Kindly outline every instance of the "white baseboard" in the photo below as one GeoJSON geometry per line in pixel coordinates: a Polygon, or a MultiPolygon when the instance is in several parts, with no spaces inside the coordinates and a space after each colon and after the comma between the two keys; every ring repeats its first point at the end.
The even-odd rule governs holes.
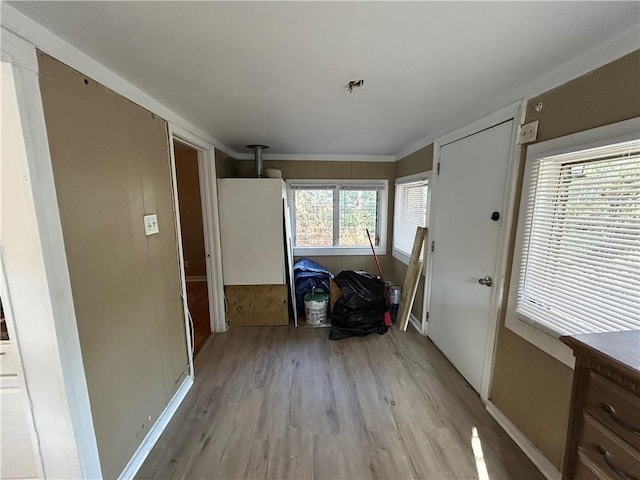
{"type": "Polygon", "coordinates": [[[422,333],[422,329],[421,322],[417,319],[413,313],[410,313],[409,319],[411,323],[416,329],[419,333],[422,333]]]}
{"type": "Polygon", "coordinates": [[[186,278],[186,282],[205,282],[207,281],[207,277],[205,276],[189,276],[187,277],[186,278]]]}
{"type": "Polygon", "coordinates": [[[175,413],[189,391],[193,384],[193,376],[189,375],[183,382],[167,406],[147,434],[131,458],[118,478],[118,480],[133,479],[175,413]]]}
{"type": "Polygon", "coordinates": [[[561,480],[561,474],[556,468],[535,446],[506,416],[498,407],[488,400],[485,407],[490,414],[520,448],[540,471],[548,480],[561,480]]]}

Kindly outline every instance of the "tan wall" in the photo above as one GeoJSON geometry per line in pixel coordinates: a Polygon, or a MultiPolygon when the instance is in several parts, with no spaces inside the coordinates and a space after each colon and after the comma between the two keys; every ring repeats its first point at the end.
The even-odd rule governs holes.
{"type": "MultiPolygon", "coordinates": [[[[398,178],[423,172],[432,170],[433,166],[433,143],[397,161],[395,167],[395,178],[398,178]]],[[[389,280],[398,285],[403,285],[407,270],[407,265],[390,255],[387,268],[388,272],[387,276],[389,280]]],[[[421,275],[419,282],[417,291],[412,310],[413,315],[419,320],[422,318],[425,281],[425,276],[421,275]]],[[[391,209],[389,219],[389,227],[393,233],[393,212],[391,209]]]]}
{"type": "Polygon", "coordinates": [[[47,55],[39,54],[40,84],[52,162],[83,360],[102,469],[105,478],[116,478],[173,395],[186,371],[188,363],[178,269],[166,122],[47,55]],[[157,213],[160,233],[149,237],[144,234],[143,214],[157,213]]]}
{"type": "Polygon", "coordinates": [[[433,168],[433,161],[434,145],[430,144],[403,158],[396,163],[395,173],[395,177],[398,178],[427,171],[431,171],[433,168]]]}
{"type": "MultiPolygon", "coordinates": [[[[395,162],[365,162],[303,161],[288,161],[264,160],[264,168],[275,168],[281,170],[284,179],[389,179],[389,216],[393,211],[395,162]]],[[[308,257],[331,270],[335,275],[344,270],[365,270],[371,273],[377,274],[377,269],[372,255],[359,255],[357,256],[324,256],[308,257]]],[[[250,160],[234,161],[237,177],[255,177],[254,163],[251,159],[250,160]]],[[[387,245],[387,255],[378,256],[384,275],[387,271],[392,237],[392,230],[388,224],[387,245]]]]}
{"type": "Polygon", "coordinates": [[[189,263],[185,268],[186,276],[206,276],[205,251],[202,216],[197,150],[189,149],[176,149],[175,152],[178,193],[184,260],[189,263]]]}
{"type": "MultiPolygon", "coordinates": [[[[565,366],[504,327],[504,313],[500,322],[492,384],[491,399],[510,419],[557,468],[561,468],[571,392],[572,370],[565,366]]],[[[640,116],[640,50],[633,53],[528,101],[526,122],[539,119],[538,142],[543,141],[640,116]],[[543,105],[542,112],[536,113],[533,107],[541,101],[543,105]]],[[[519,200],[523,174],[524,154],[520,163],[520,175],[515,212],[518,212],[519,200]]],[[[509,266],[512,262],[517,219],[515,219],[510,248],[509,266]]],[[[505,281],[506,286],[502,311],[505,312],[508,295],[509,272],[505,281]]]]}
{"type": "Polygon", "coordinates": [[[230,157],[225,153],[220,150],[215,149],[215,156],[216,178],[231,178],[236,177],[235,170],[235,160],[230,157]]]}

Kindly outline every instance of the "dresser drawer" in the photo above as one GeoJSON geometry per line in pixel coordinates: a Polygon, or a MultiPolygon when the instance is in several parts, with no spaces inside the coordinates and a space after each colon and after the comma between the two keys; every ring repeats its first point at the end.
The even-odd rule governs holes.
{"type": "Polygon", "coordinates": [[[579,456],[584,457],[610,478],[624,480],[640,479],[640,453],[615,435],[602,424],[589,415],[585,413],[582,433],[579,443],[579,456]]]}
{"type": "Polygon", "coordinates": [[[589,381],[585,410],[618,435],[627,441],[640,451],[640,398],[632,393],[591,370],[589,381]]]}
{"type": "Polygon", "coordinates": [[[580,454],[578,461],[576,465],[574,480],[613,480],[602,472],[597,472],[597,469],[591,465],[589,461],[584,459],[580,454]]]}

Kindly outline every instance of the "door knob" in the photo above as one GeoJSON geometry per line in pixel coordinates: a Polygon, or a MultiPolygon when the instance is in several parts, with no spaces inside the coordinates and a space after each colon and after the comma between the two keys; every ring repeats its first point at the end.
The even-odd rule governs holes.
{"type": "Polygon", "coordinates": [[[491,287],[493,282],[492,278],[490,276],[486,276],[483,278],[478,279],[478,283],[481,285],[488,286],[486,287],[491,287]]]}

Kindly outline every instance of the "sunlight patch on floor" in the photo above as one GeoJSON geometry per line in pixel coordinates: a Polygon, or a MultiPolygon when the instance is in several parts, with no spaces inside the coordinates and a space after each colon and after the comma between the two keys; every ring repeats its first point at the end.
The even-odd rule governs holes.
{"type": "Polygon", "coordinates": [[[474,454],[474,458],[479,480],[489,480],[488,474],[485,461],[480,438],[479,439],[477,428],[473,426],[471,434],[471,441],[472,449],[474,454]]]}

